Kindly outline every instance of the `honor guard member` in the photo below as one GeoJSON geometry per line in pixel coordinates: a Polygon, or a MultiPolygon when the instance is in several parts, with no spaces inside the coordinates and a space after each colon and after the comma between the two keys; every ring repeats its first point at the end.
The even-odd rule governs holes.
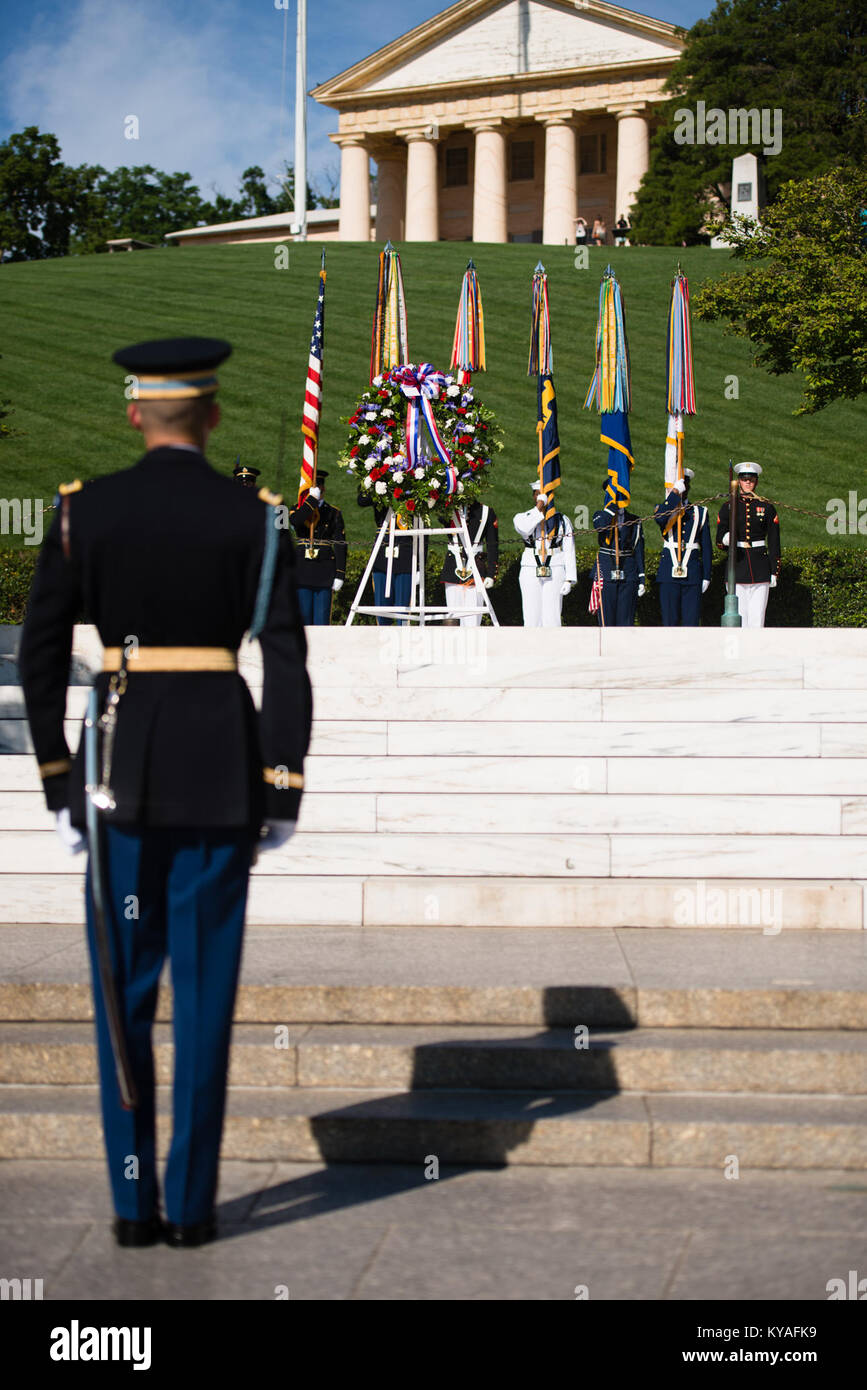
{"type": "Polygon", "coordinates": [[[344,586],[347,546],[342,512],[324,500],[325,483],[329,473],[325,470],[317,470],[316,486],[310,489],[302,506],[291,512],[289,519],[297,538],[296,549],[298,595],[304,624],[330,625],[333,596],[344,586]],[[313,526],[312,539],[310,530],[311,522],[313,526]]]}
{"type": "MultiPolygon", "coordinates": [[[[633,626],[638,598],[643,597],[646,590],[645,577],[645,549],[642,523],[634,514],[617,508],[609,499],[607,505],[593,515],[593,525],[598,535],[598,560],[591,573],[591,580],[601,579],[601,601],[598,613],[600,626],[633,626]]],[[[603,486],[604,495],[608,498],[608,479],[603,486]]]]}
{"type": "Polygon", "coordinates": [[[525,627],[561,627],[562,602],[577,581],[576,561],[573,530],[570,520],[558,511],[551,520],[544,520],[549,501],[537,478],[531,485],[535,495],[534,507],[514,517],[514,526],[526,545],[520,563],[519,578],[525,627]],[[546,540],[543,552],[543,534],[553,529],[551,541],[546,540]]]}
{"type": "MultiPolygon", "coordinates": [[[[744,627],[763,627],[770,588],[776,587],[781,565],[779,518],[774,502],[756,493],[757,480],[763,470],[756,462],[740,462],[733,468],[738,480],[735,575],[739,613],[744,627]]],[[[730,503],[727,499],[721,506],[717,520],[716,544],[727,551],[730,537],[730,503]]]]}
{"type": "Polygon", "coordinates": [[[240,454],[236,459],[233,471],[233,478],[243,486],[253,488],[257,486],[257,480],[260,475],[260,470],[241,464],[240,454]]]}
{"type": "Polygon", "coordinates": [[[137,378],[136,397],[126,408],[130,424],[144,435],[146,452],[132,468],[62,488],[62,504],[41,549],[20,646],[20,675],[46,799],[66,848],[77,853],[87,826],[86,917],[92,969],[104,1132],[119,1244],[194,1246],[212,1238],[232,1017],[241,953],[249,871],[258,847],[287,841],[298,814],[312,712],[304,636],[295,589],[295,557],[289,531],[277,525],[276,497],[239,487],[209,464],[203,448],[219,417],[216,370],[232,348],[218,339],[189,338],[144,343],[116,352],[113,359],[137,378]],[[160,975],[166,955],[171,961],[174,1040],[173,1132],[164,1181],[165,1226],[160,1219],[155,1140],[155,1087],[151,1036],[160,975]],[[81,744],[72,759],[63,728],[74,626],[80,614],[97,627],[104,649],[81,744]],[[264,680],[260,715],[237,668],[237,651],[246,630],[260,639],[264,680]]]}
{"type": "MultiPolygon", "coordinates": [[[[475,579],[461,535],[453,535],[449,539],[447,552],[440,577],[445,589],[446,605],[460,620],[461,626],[480,626],[482,619],[482,612],[473,612],[460,616],[462,609],[483,608],[484,599],[477,593],[475,579]]],[[[498,519],[492,508],[475,500],[466,510],[466,522],[476,566],[485,588],[490,590],[495,583],[499,554],[498,519]]],[[[455,524],[454,512],[451,519],[443,521],[447,525],[455,524]]]]}
{"type": "Polygon", "coordinates": [[[663,549],[657,572],[663,626],[699,626],[701,598],[710,585],[713,552],[706,507],[688,504],[689,487],[694,474],[691,469],[683,469],[683,478],[676,481],[663,503],[657,505],[654,514],[663,536],[663,549]]]}
{"type": "MultiPolygon", "coordinates": [[[[411,597],[413,541],[411,532],[399,517],[395,515],[394,543],[390,546],[387,532],[375,558],[372,575],[374,590],[374,602],[376,606],[393,606],[408,607],[411,597]],[[389,556],[391,549],[391,589],[389,595],[385,593],[389,556]]],[[[373,507],[378,531],[388,515],[388,510],[378,504],[372,496],[359,493],[357,500],[360,507],[373,507]]],[[[399,620],[385,615],[376,619],[377,625],[390,625],[399,620]]]]}

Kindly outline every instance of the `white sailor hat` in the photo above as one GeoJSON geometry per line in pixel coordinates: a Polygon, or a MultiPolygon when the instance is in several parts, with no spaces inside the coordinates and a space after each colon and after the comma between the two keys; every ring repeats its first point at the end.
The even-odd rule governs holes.
{"type": "Polygon", "coordinates": [[[733,470],[736,476],[740,476],[744,474],[758,476],[762,474],[762,468],[758,463],[746,461],[748,462],[741,462],[735,465],[733,470]]]}

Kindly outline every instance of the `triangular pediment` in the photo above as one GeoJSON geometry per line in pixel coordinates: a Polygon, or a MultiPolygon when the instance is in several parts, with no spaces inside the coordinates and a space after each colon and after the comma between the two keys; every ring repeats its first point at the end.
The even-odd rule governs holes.
{"type": "Polygon", "coordinates": [[[526,75],[630,67],[645,63],[674,62],[683,47],[681,32],[674,26],[598,0],[462,0],[313,91],[317,101],[337,105],[366,96],[434,88],[469,82],[493,83],[526,75]]]}

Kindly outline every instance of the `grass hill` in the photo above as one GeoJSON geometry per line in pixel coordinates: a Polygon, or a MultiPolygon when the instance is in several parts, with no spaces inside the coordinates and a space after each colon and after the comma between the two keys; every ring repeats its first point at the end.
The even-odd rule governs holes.
{"type": "MultiPolygon", "coordinates": [[[[234,344],[233,356],[220,372],[223,422],[210,441],[209,456],[216,467],[230,472],[236,454],[263,471],[261,481],[293,498],[297,484],[303,387],[316,294],[320,247],[314,243],[290,246],[288,269],[276,269],[273,245],[189,248],[5,265],[0,269],[0,397],[11,400],[14,435],[0,442],[3,496],[52,498],[59,481],[102,474],[133,463],[141,450],[125,419],[122,374],[110,361],[114,348],[142,339],[179,334],[222,335],[234,344]]],[[[513,539],[510,515],[528,505],[535,466],[535,383],[526,376],[531,275],[540,253],[548,271],[563,470],[561,508],[598,507],[607,453],[599,441],[598,416],[581,408],[592,371],[599,279],[610,261],[623,287],[633,378],[633,509],[644,515],[660,500],[665,428],[665,332],[670,280],[679,256],[693,295],[702,281],[733,266],[728,254],[703,248],[593,248],[588,271],[574,268],[574,248],[440,243],[401,245],[412,357],[447,368],[462,274],[471,253],[479,271],[485,311],[489,371],[475,378],[479,394],[499,415],[506,441],[489,499],[501,516],[503,541],[513,539]]],[[[822,514],[816,519],[781,508],[784,545],[859,544],[859,537],[829,538],[824,522],[828,498],[846,496],[858,482],[856,463],[863,457],[864,409],[858,402],[838,403],[816,417],[792,417],[800,396],[797,378],[772,378],[750,365],[750,344],[694,320],[694,353],[699,414],[687,423],[685,462],[697,472],[692,495],[702,498],[725,490],[729,458],[758,460],[765,470],[760,489],[780,503],[822,514]],[[738,376],[739,398],[725,399],[726,380],[738,376]]],[[[345,438],[344,418],[366,383],[378,247],[356,243],[328,246],[324,407],[319,463],[329,468],[345,438]]],[[[372,515],[356,508],[350,481],[332,472],[328,497],[345,509],[350,540],[361,543],[372,533],[372,515]]],[[[652,548],[660,543],[652,522],[646,531],[652,548]]]]}

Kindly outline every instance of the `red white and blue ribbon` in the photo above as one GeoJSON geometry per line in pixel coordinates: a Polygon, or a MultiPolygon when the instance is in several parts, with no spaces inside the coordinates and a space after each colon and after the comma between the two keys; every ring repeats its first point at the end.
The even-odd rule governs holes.
{"type": "Polygon", "coordinates": [[[436,370],[431,363],[423,363],[416,367],[412,365],[402,366],[394,370],[393,375],[407,401],[407,416],[406,427],[407,455],[410,468],[422,466],[424,462],[422,446],[422,420],[426,427],[438,459],[446,468],[452,464],[451,456],[440,434],[433,414],[432,403],[438,399],[446,384],[445,374],[436,370]]]}
{"type": "Polygon", "coordinates": [[[447,466],[445,470],[446,496],[449,497],[456,493],[458,486],[458,470],[452,466],[447,466]]]}

